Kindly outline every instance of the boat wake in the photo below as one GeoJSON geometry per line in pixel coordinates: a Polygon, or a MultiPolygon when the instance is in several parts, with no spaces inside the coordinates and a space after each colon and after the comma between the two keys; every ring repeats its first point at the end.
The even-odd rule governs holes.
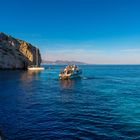
{"type": "Polygon", "coordinates": [[[100,79],[104,79],[102,78],[96,77],[92,76],[94,77],[81,77],[81,79],[85,80],[89,80],[100,79]]]}

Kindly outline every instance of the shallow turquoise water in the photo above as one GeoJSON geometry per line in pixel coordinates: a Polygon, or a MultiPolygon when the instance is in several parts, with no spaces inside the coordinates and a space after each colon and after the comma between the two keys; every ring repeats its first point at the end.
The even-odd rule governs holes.
{"type": "Polygon", "coordinates": [[[140,139],[140,65],[84,65],[80,66],[83,70],[83,76],[81,79],[65,81],[58,80],[58,75],[60,70],[64,66],[51,66],[52,69],[45,69],[47,70],[37,73],[30,73],[26,71],[0,71],[0,127],[8,140],[35,140],[58,139],[134,139],[140,139]]]}

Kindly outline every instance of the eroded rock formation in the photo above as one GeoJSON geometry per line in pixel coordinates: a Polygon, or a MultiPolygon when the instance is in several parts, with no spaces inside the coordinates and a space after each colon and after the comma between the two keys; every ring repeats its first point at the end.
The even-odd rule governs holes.
{"type": "Polygon", "coordinates": [[[41,61],[41,56],[39,50],[40,49],[38,49],[29,43],[26,42],[18,39],[16,39],[12,37],[1,32],[0,33],[0,69],[26,69],[28,66],[32,65],[36,65],[36,64],[40,65],[41,61]]]}

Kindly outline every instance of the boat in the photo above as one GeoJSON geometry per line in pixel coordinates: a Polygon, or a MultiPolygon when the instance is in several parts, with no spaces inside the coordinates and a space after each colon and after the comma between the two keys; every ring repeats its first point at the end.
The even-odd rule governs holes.
{"type": "Polygon", "coordinates": [[[81,77],[82,71],[83,70],[79,69],[76,65],[69,65],[65,67],[65,69],[60,71],[59,78],[60,80],[64,80],[73,79],[81,77]]]}
{"type": "Polygon", "coordinates": [[[32,66],[31,66],[27,68],[29,69],[27,70],[37,71],[44,70],[44,67],[32,66]]]}
{"type": "Polygon", "coordinates": [[[44,67],[40,67],[38,64],[38,48],[36,48],[36,65],[32,65],[28,67],[28,70],[33,71],[40,71],[46,69],[44,67]]]}

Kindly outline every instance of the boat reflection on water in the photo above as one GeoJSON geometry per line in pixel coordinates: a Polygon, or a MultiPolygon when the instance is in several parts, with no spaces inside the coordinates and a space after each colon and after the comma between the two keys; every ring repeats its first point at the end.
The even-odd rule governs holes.
{"type": "Polygon", "coordinates": [[[77,83],[81,82],[81,78],[77,78],[79,79],[72,79],[64,80],[60,80],[60,85],[62,89],[70,89],[76,86],[77,84],[77,83]]]}
{"type": "Polygon", "coordinates": [[[21,74],[21,78],[19,79],[24,80],[28,80],[26,79],[31,80],[37,79],[36,80],[38,79],[41,72],[42,71],[25,71],[21,74]]]}
{"type": "Polygon", "coordinates": [[[67,89],[72,88],[74,84],[74,80],[69,79],[67,80],[60,80],[60,84],[63,89],[67,89]]]}

